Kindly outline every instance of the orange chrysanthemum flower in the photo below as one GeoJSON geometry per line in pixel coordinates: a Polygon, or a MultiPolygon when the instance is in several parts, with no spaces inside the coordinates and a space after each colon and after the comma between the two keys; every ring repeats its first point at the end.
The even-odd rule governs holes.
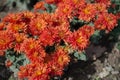
{"type": "Polygon", "coordinates": [[[80,10],[79,15],[79,19],[82,20],[83,20],[88,22],[95,17],[97,11],[96,10],[94,5],[92,4],[87,4],[85,7],[80,10]]]}
{"type": "Polygon", "coordinates": [[[110,0],[95,0],[96,3],[103,3],[108,6],[111,4],[110,0]]]}
{"type": "Polygon", "coordinates": [[[45,10],[45,2],[43,1],[41,1],[39,2],[34,5],[34,9],[36,10],[37,9],[45,10]]]}
{"type": "Polygon", "coordinates": [[[12,64],[13,63],[9,60],[7,60],[5,64],[7,66],[5,67],[10,67],[12,64]]]}
{"type": "Polygon", "coordinates": [[[8,30],[15,33],[19,32],[23,32],[25,28],[26,27],[24,23],[17,24],[15,23],[9,23],[7,26],[7,30],[8,30]]]}
{"type": "Polygon", "coordinates": [[[70,58],[67,52],[65,52],[63,48],[58,48],[55,52],[53,56],[53,61],[54,59],[57,63],[59,65],[63,67],[66,67],[64,66],[68,65],[69,61],[70,63],[70,58]]]}
{"type": "Polygon", "coordinates": [[[24,52],[25,52],[26,56],[30,59],[31,62],[38,61],[40,62],[44,60],[43,59],[46,55],[45,51],[43,49],[40,44],[38,40],[30,39],[25,39],[23,43],[21,45],[20,50],[24,52]]]}
{"type": "Polygon", "coordinates": [[[23,33],[18,33],[14,34],[15,39],[15,43],[14,50],[18,52],[20,52],[20,49],[21,45],[26,38],[25,34],[23,33]]]}
{"type": "Polygon", "coordinates": [[[23,15],[24,14],[18,13],[14,14],[16,13],[10,13],[12,14],[8,14],[5,18],[4,16],[3,21],[6,22],[15,23],[20,21],[23,15]]]}
{"type": "Polygon", "coordinates": [[[115,15],[106,13],[104,13],[99,15],[98,16],[98,17],[95,22],[95,28],[101,30],[105,30],[109,32],[110,31],[117,25],[117,19],[115,15]]]}
{"type": "Polygon", "coordinates": [[[27,65],[25,66],[20,66],[19,70],[20,70],[18,73],[18,77],[20,78],[24,78],[29,76],[28,71],[28,66],[30,70],[31,68],[27,65]]]}
{"type": "Polygon", "coordinates": [[[5,54],[4,50],[0,50],[0,56],[4,56],[5,54]]]}
{"type": "Polygon", "coordinates": [[[80,32],[78,31],[83,32],[81,33],[85,36],[83,37],[86,37],[88,40],[90,37],[94,32],[95,31],[93,26],[83,25],[85,26],[83,26],[77,31],[80,32]]]}
{"type": "Polygon", "coordinates": [[[60,18],[57,18],[53,21],[52,26],[53,24],[52,28],[54,28],[54,31],[51,32],[55,35],[54,40],[55,42],[59,42],[62,38],[62,40],[66,40],[67,37],[69,37],[67,36],[71,34],[71,32],[69,28],[69,26],[70,26],[68,21],[65,19],[64,20],[60,18]]]}
{"type": "Polygon", "coordinates": [[[61,76],[63,73],[63,71],[64,67],[59,65],[54,61],[51,61],[49,64],[50,67],[51,65],[51,69],[50,76],[59,76],[57,75],[61,76]]]}
{"type": "Polygon", "coordinates": [[[60,5],[59,3],[57,10],[56,8],[55,14],[57,14],[60,18],[60,16],[70,18],[72,17],[71,14],[73,10],[73,8],[68,4],[61,3],[60,5]]]}
{"type": "Polygon", "coordinates": [[[19,77],[22,78],[28,78],[28,80],[40,80],[38,79],[43,80],[49,80],[49,78],[48,74],[50,71],[50,70],[47,65],[42,63],[34,62],[35,63],[31,63],[25,66],[21,66],[20,69],[20,70],[18,74],[19,77]],[[29,76],[30,75],[32,76],[29,76]]]}
{"type": "Polygon", "coordinates": [[[3,29],[5,25],[2,21],[0,24],[0,30],[4,30],[3,29]]]}
{"type": "Polygon", "coordinates": [[[21,46],[21,51],[26,52],[24,53],[29,54],[30,51],[34,50],[37,46],[35,45],[39,45],[39,41],[36,40],[31,38],[27,38],[29,39],[25,39],[21,46]]]}
{"type": "Polygon", "coordinates": [[[89,39],[86,38],[82,32],[78,31],[79,32],[75,32],[71,35],[69,37],[67,41],[71,46],[73,49],[83,50],[84,49],[88,46],[89,42],[89,39]]]}
{"type": "Polygon", "coordinates": [[[106,4],[102,3],[95,3],[94,5],[98,14],[101,13],[103,13],[107,12],[107,8],[106,4]]]}
{"type": "Polygon", "coordinates": [[[29,28],[33,36],[34,35],[38,35],[46,28],[47,24],[47,21],[46,23],[44,19],[40,19],[42,18],[38,16],[37,18],[32,19],[30,23],[30,27],[29,28]]]}
{"type": "Polygon", "coordinates": [[[51,31],[54,29],[51,30],[51,28],[47,29],[46,29],[42,31],[39,37],[40,44],[44,46],[44,47],[48,45],[53,45],[54,43],[54,37],[55,37],[53,33],[52,35],[51,31]]]}
{"type": "Polygon", "coordinates": [[[14,39],[14,38],[11,33],[9,33],[6,31],[0,31],[0,50],[4,50],[10,48],[10,45],[14,39]]]}

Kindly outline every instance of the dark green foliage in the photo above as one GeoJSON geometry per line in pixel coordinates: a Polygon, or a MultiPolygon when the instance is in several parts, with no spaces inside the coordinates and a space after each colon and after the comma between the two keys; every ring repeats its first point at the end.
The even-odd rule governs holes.
{"type": "Polygon", "coordinates": [[[70,29],[73,33],[74,30],[77,30],[85,24],[82,20],[79,20],[79,19],[75,17],[70,23],[70,29]]]}
{"type": "Polygon", "coordinates": [[[10,70],[14,72],[14,76],[17,76],[17,72],[19,71],[19,67],[25,65],[29,63],[29,61],[25,55],[23,54],[18,53],[13,50],[14,49],[10,49],[6,51],[6,56],[5,54],[7,60],[8,59],[9,60],[13,63],[11,67],[10,65],[10,70]]]}

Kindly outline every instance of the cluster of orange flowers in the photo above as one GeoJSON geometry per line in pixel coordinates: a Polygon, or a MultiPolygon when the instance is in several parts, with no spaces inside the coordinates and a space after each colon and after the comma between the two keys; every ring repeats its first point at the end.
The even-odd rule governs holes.
{"type": "Polygon", "coordinates": [[[110,31],[116,26],[117,22],[117,18],[114,14],[108,13],[107,8],[111,5],[110,0],[94,0],[94,2],[90,2],[90,0],[46,0],[38,2],[34,7],[35,11],[36,12],[31,12],[27,11],[21,12],[14,14],[9,14],[5,17],[2,20],[0,24],[0,54],[3,54],[4,51],[8,49],[13,49],[19,53],[23,53],[27,56],[30,61],[30,63],[25,66],[21,66],[18,74],[20,78],[27,78],[30,80],[49,80],[51,76],[60,75],[64,74],[63,73],[64,67],[68,65],[70,61],[69,52],[68,53],[69,49],[70,48],[81,51],[85,49],[88,46],[90,37],[94,32],[96,30],[105,30],[109,32],[110,31]],[[76,17],[85,22],[86,24],[81,27],[77,30],[71,31],[70,28],[70,23],[74,17],[76,17]],[[53,4],[57,5],[55,11],[51,13],[47,13],[46,11],[46,7],[44,5],[48,3],[49,4],[53,4]],[[46,49],[48,48],[46,47],[53,47],[55,48],[51,51],[49,53],[46,49]],[[40,9],[45,11],[42,14],[36,11],[40,9]],[[64,41],[64,45],[60,45],[61,41],[64,41]],[[90,23],[94,24],[91,27],[90,23]]]}

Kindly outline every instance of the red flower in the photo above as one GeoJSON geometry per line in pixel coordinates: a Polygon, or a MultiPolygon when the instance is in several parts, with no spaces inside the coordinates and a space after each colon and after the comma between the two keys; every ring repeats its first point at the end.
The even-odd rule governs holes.
{"type": "Polygon", "coordinates": [[[15,39],[15,43],[14,50],[18,52],[20,52],[20,49],[21,45],[26,38],[25,34],[23,33],[18,33],[14,34],[15,39]]]}
{"type": "Polygon", "coordinates": [[[24,14],[18,13],[14,14],[16,13],[12,13],[10,14],[9,14],[3,18],[3,21],[6,22],[15,23],[20,21],[23,15],[24,14]]]}
{"type": "Polygon", "coordinates": [[[55,60],[59,66],[60,65],[62,67],[66,67],[64,66],[68,65],[69,61],[70,63],[70,58],[67,52],[65,52],[63,48],[58,48],[55,52],[53,56],[53,60],[55,60]]]}
{"type": "Polygon", "coordinates": [[[33,36],[34,35],[38,35],[46,28],[47,24],[45,20],[38,16],[37,18],[32,19],[30,23],[30,27],[29,28],[33,36]]]}
{"type": "Polygon", "coordinates": [[[117,17],[115,15],[106,13],[101,13],[103,14],[99,14],[98,17],[95,22],[95,28],[96,28],[100,30],[105,30],[109,32],[110,31],[117,25],[117,17]]]}
{"type": "Polygon", "coordinates": [[[13,63],[9,60],[7,60],[5,64],[7,66],[5,67],[10,67],[12,64],[13,63]]]}
{"type": "Polygon", "coordinates": [[[111,4],[110,0],[95,0],[96,3],[103,3],[108,6],[111,4]]]}
{"type": "Polygon", "coordinates": [[[67,41],[69,43],[73,49],[83,50],[84,49],[88,46],[89,42],[89,39],[85,37],[83,33],[79,31],[77,32],[75,32],[71,35],[69,37],[67,41]]]}
{"type": "Polygon", "coordinates": [[[38,79],[43,80],[49,80],[49,78],[48,74],[50,71],[47,65],[42,63],[34,62],[35,63],[31,63],[25,66],[20,67],[20,72],[19,70],[18,76],[21,78],[26,78],[27,76],[28,80],[40,80],[38,79]]]}
{"type": "Polygon", "coordinates": [[[0,30],[4,30],[3,29],[5,25],[2,21],[0,24],[0,30]]]}
{"type": "Polygon", "coordinates": [[[0,50],[5,50],[11,47],[10,46],[10,45],[14,39],[12,34],[7,32],[8,31],[0,31],[0,50]]]}
{"type": "Polygon", "coordinates": [[[45,6],[44,8],[45,4],[45,2],[43,1],[41,1],[39,2],[34,5],[34,9],[37,10],[35,9],[40,9],[45,10],[45,6]]]}
{"type": "Polygon", "coordinates": [[[86,37],[88,40],[90,37],[94,32],[95,31],[93,26],[91,26],[85,25],[81,27],[78,31],[79,32],[83,32],[81,33],[85,36],[83,37],[86,37]]]}
{"type": "Polygon", "coordinates": [[[18,23],[20,24],[13,23],[9,23],[7,26],[7,30],[8,30],[14,33],[21,32],[23,32],[26,26],[24,23],[18,23]]]}
{"type": "Polygon", "coordinates": [[[50,28],[48,29],[46,29],[42,31],[39,37],[40,44],[44,46],[51,45],[55,44],[54,43],[54,34],[52,34],[50,29],[52,29],[50,28]]]}
{"type": "Polygon", "coordinates": [[[5,54],[4,50],[0,50],[0,56],[4,56],[5,54]]]}
{"type": "Polygon", "coordinates": [[[21,51],[25,52],[27,55],[32,49],[33,51],[36,47],[36,45],[39,45],[39,41],[34,40],[36,39],[29,38],[27,39],[25,39],[21,46],[21,51]]]}
{"type": "Polygon", "coordinates": [[[62,3],[60,4],[59,4],[55,12],[56,15],[60,17],[60,16],[68,18],[71,18],[72,17],[71,14],[73,10],[72,6],[68,4],[62,3]]]}
{"type": "Polygon", "coordinates": [[[95,17],[97,11],[96,10],[94,5],[92,4],[87,4],[85,7],[80,10],[79,15],[79,19],[82,20],[83,20],[88,22],[95,17]]]}
{"type": "Polygon", "coordinates": [[[94,5],[98,14],[100,13],[101,14],[102,13],[107,12],[107,8],[106,4],[102,3],[95,3],[94,5]]]}

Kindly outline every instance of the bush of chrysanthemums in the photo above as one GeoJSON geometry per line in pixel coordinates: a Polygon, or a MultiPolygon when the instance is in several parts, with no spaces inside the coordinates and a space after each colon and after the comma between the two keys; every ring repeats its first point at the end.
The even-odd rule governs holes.
{"type": "Polygon", "coordinates": [[[85,48],[91,43],[90,40],[91,36],[97,31],[105,30],[105,33],[108,33],[117,26],[117,21],[119,18],[119,14],[111,13],[107,10],[110,6],[114,7],[114,4],[111,3],[110,0],[43,0],[39,2],[34,6],[34,12],[26,11],[15,13],[11,13],[6,16],[1,20],[0,27],[0,55],[6,55],[7,57],[6,66],[11,68],[12,70],[17,72],[18,77],[22,79],[35,80],[50,80],[51,77],[57,76],[61,76],[63,73],[64,68],[68,65],[69,65],[71,59],[70,54],[78,52],[78,54],[77,55],[84,51],[85,48]],[[18,68],[17,70],[13,68],[18,68]]]}

